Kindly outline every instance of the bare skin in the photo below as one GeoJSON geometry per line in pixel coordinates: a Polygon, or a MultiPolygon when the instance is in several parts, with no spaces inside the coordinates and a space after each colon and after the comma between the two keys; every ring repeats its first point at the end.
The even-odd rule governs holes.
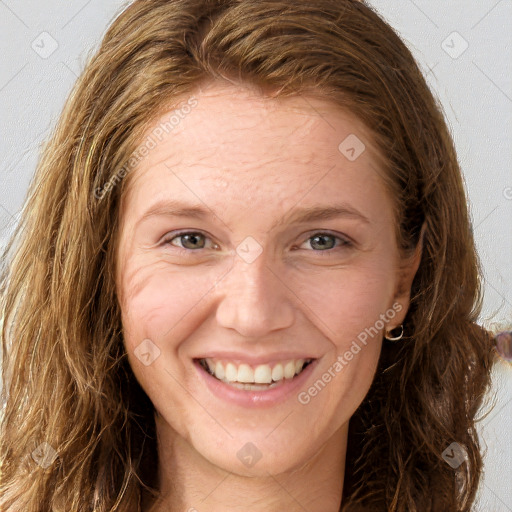
{"type": "MultiPolygon", "coordinates": [[[[162,499],[154,510],[202,512],[304,512],[338,512],[341,501],[349,420],[367,393],[374,376],[384,332],[402,323],[409,305],[411,283],[418,266],[420,254],[406,261],[401,260],[396,243],[393,204],[380,175],[371,140],[363,125],[352,116],[325,101],[311,97],[265,98],[255,91],[228,84],[212,83],[196,93],[197,105],[139,164],[122,205],[117,279],[127,353],[135,375],[155,406],[159,459],[158,476],[162,499]],[[248,407],[214,393],[197,361],[213,353],[242,362],[247,358],[276,361],[303,355],[315,359],[305,381],[279,402],[248,407]],[[175,216],[169,211],[145,215],[157,201],[177,200],[206,209],[204,217],[175,216]],[[297,222],[292,217],[298,208],[343,206],[336,216],[297,222]],[[352,133],[367,146],[352,162],[338,147],[352,133]],[[160,350],[150,365],[142,364],[135,349],[146,339],[160,350]],[[378,330],[357,352],[351,348],[359,335],[371,326],[378,330]],[[325,385],[311,391],[320,378],[325,385]]],[[[162,112],[163,120],[173,112],[162,112]]]]}

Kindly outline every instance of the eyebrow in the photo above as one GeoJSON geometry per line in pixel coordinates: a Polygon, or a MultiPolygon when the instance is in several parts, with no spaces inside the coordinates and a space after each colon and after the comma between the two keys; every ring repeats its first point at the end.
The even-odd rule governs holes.
{"type": "MultiPolygon", "coordinates": [[[[327,205],[318,205],[300,208],[294,208],[271,226],[270,230],[286,224],[298,224],[344,217],[362,221],[367,224],[371,224],[369,218],[352,206],[344,203],[339,204],[327,205]]],[[[207,218],[211,215],[215,216],[214,212],[202,204],[190,204],[178,200],[166,199],[157,202],[148,209],[135,224],[137,225],[148,218],[155,216],[164,216],[190,218],[202,220],[207,218]]]]}

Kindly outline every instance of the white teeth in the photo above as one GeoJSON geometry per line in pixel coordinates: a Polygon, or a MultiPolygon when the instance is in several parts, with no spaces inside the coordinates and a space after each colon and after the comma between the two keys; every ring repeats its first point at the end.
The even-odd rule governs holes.
{"type": "Polygon", "coordinates": [[[284,367],[284,377],[288,379],[292,378],[295,374],[295,365],[294,361],[289,361],[284,367]]]}
{"type": "Polygon", "coordinates": [[[237,381],[238,375],[238,371],[234,364],[230,363],[228,363],[225,368],[225,379],[229,382],[233,382],[237,381]]]}
{"type": "Polygon", "coordinates": [[[216,372],[217,365],[210,359],[205,359],[201,361],[203,361],[205,362],[211,374],[216,372]]]}
{"type": "Polygon", "coordinates": [[[275,381],[279,381],[283,379],[284,375],[284,370],[282,365],[281,364],[277,364],[272,370],[272,380],[275,381]]]}
{"type": "Polygon", "coordinates": [[[305,363],[312,361],[302,359],[292,360],[282,363],[278,363],[272,368],[267,364],[258,365],[254,368],[249,365],[244,363],[236,365],[230,362],[226,363],[209,359],[204,359],[202,364],[206,363],[210,373],[220,380],[230,383],[240,383],[240,385],[258,384],[261,385],[272,385],[273,382],[278,382],[284,379],[290,379],[301,372],[305,363]]]}
{"type": "Polygon", "coordinates": [[[241,364],[238,368],[238,376],[237,381],[243,383],[251,383],[255,382],[254,379],[254,372],[252,368],[248,365],[246,364],[241,364]]]}
{"type": "Polygon", "coordinates": [[[224,367],[221,362],[217,362],[215,366],[215,368],[213,372],[217,378],[223,380],[225,377],[225,372],[224,367]]]}
{"type": "Polygon", "coordinates": [[[262,384],[270,384],[272,381],[272,373],[269,365],[260,365],[255,368],[254,374],[254,382],[262,384]]]}

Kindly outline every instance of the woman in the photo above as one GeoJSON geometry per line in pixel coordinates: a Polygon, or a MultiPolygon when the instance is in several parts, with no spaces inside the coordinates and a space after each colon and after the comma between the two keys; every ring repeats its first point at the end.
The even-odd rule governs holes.
{"type": "Polygon", "coordinates": [[[135,0],[112,24],[98,52],[79,79],[41,161],[14,241],[8,246],[2,283],[3,339],[8,392],[2,427],[2,506],[4,510],[245,511],[469,511],[478,486],[482,463],[474,418],[489,382],[493,336],[475,324],[480,308],[479,268],[467,211],[467,202],[453,144],[439,107],[409,51],[392,29],[365,3],[353,1],[284,2],[135,0]]]}

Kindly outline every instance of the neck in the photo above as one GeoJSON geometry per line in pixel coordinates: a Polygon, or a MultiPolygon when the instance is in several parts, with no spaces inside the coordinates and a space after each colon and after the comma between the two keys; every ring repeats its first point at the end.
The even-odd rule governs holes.
{"type": "MultiPolygon", "coordinates": [[[[242,503],[244,512],[280,512],[284,510],[291,512],[338,512],[340,508],[343,485],[348,426],[348,422],[320,447],[309,460],[299,462],[294,468],[276,475],[266,471],[264,476],[244,476],[222,469],[208,461],[191,446],[188,441],[180,436],[161,418],[157,416],[156,421],[159,459],[158,482],[161,498],[142,507],[143,512],[230,512],[239,511],[242,503]]],[[[283,447],[283,456],[287,449],[283,447]]]]}

